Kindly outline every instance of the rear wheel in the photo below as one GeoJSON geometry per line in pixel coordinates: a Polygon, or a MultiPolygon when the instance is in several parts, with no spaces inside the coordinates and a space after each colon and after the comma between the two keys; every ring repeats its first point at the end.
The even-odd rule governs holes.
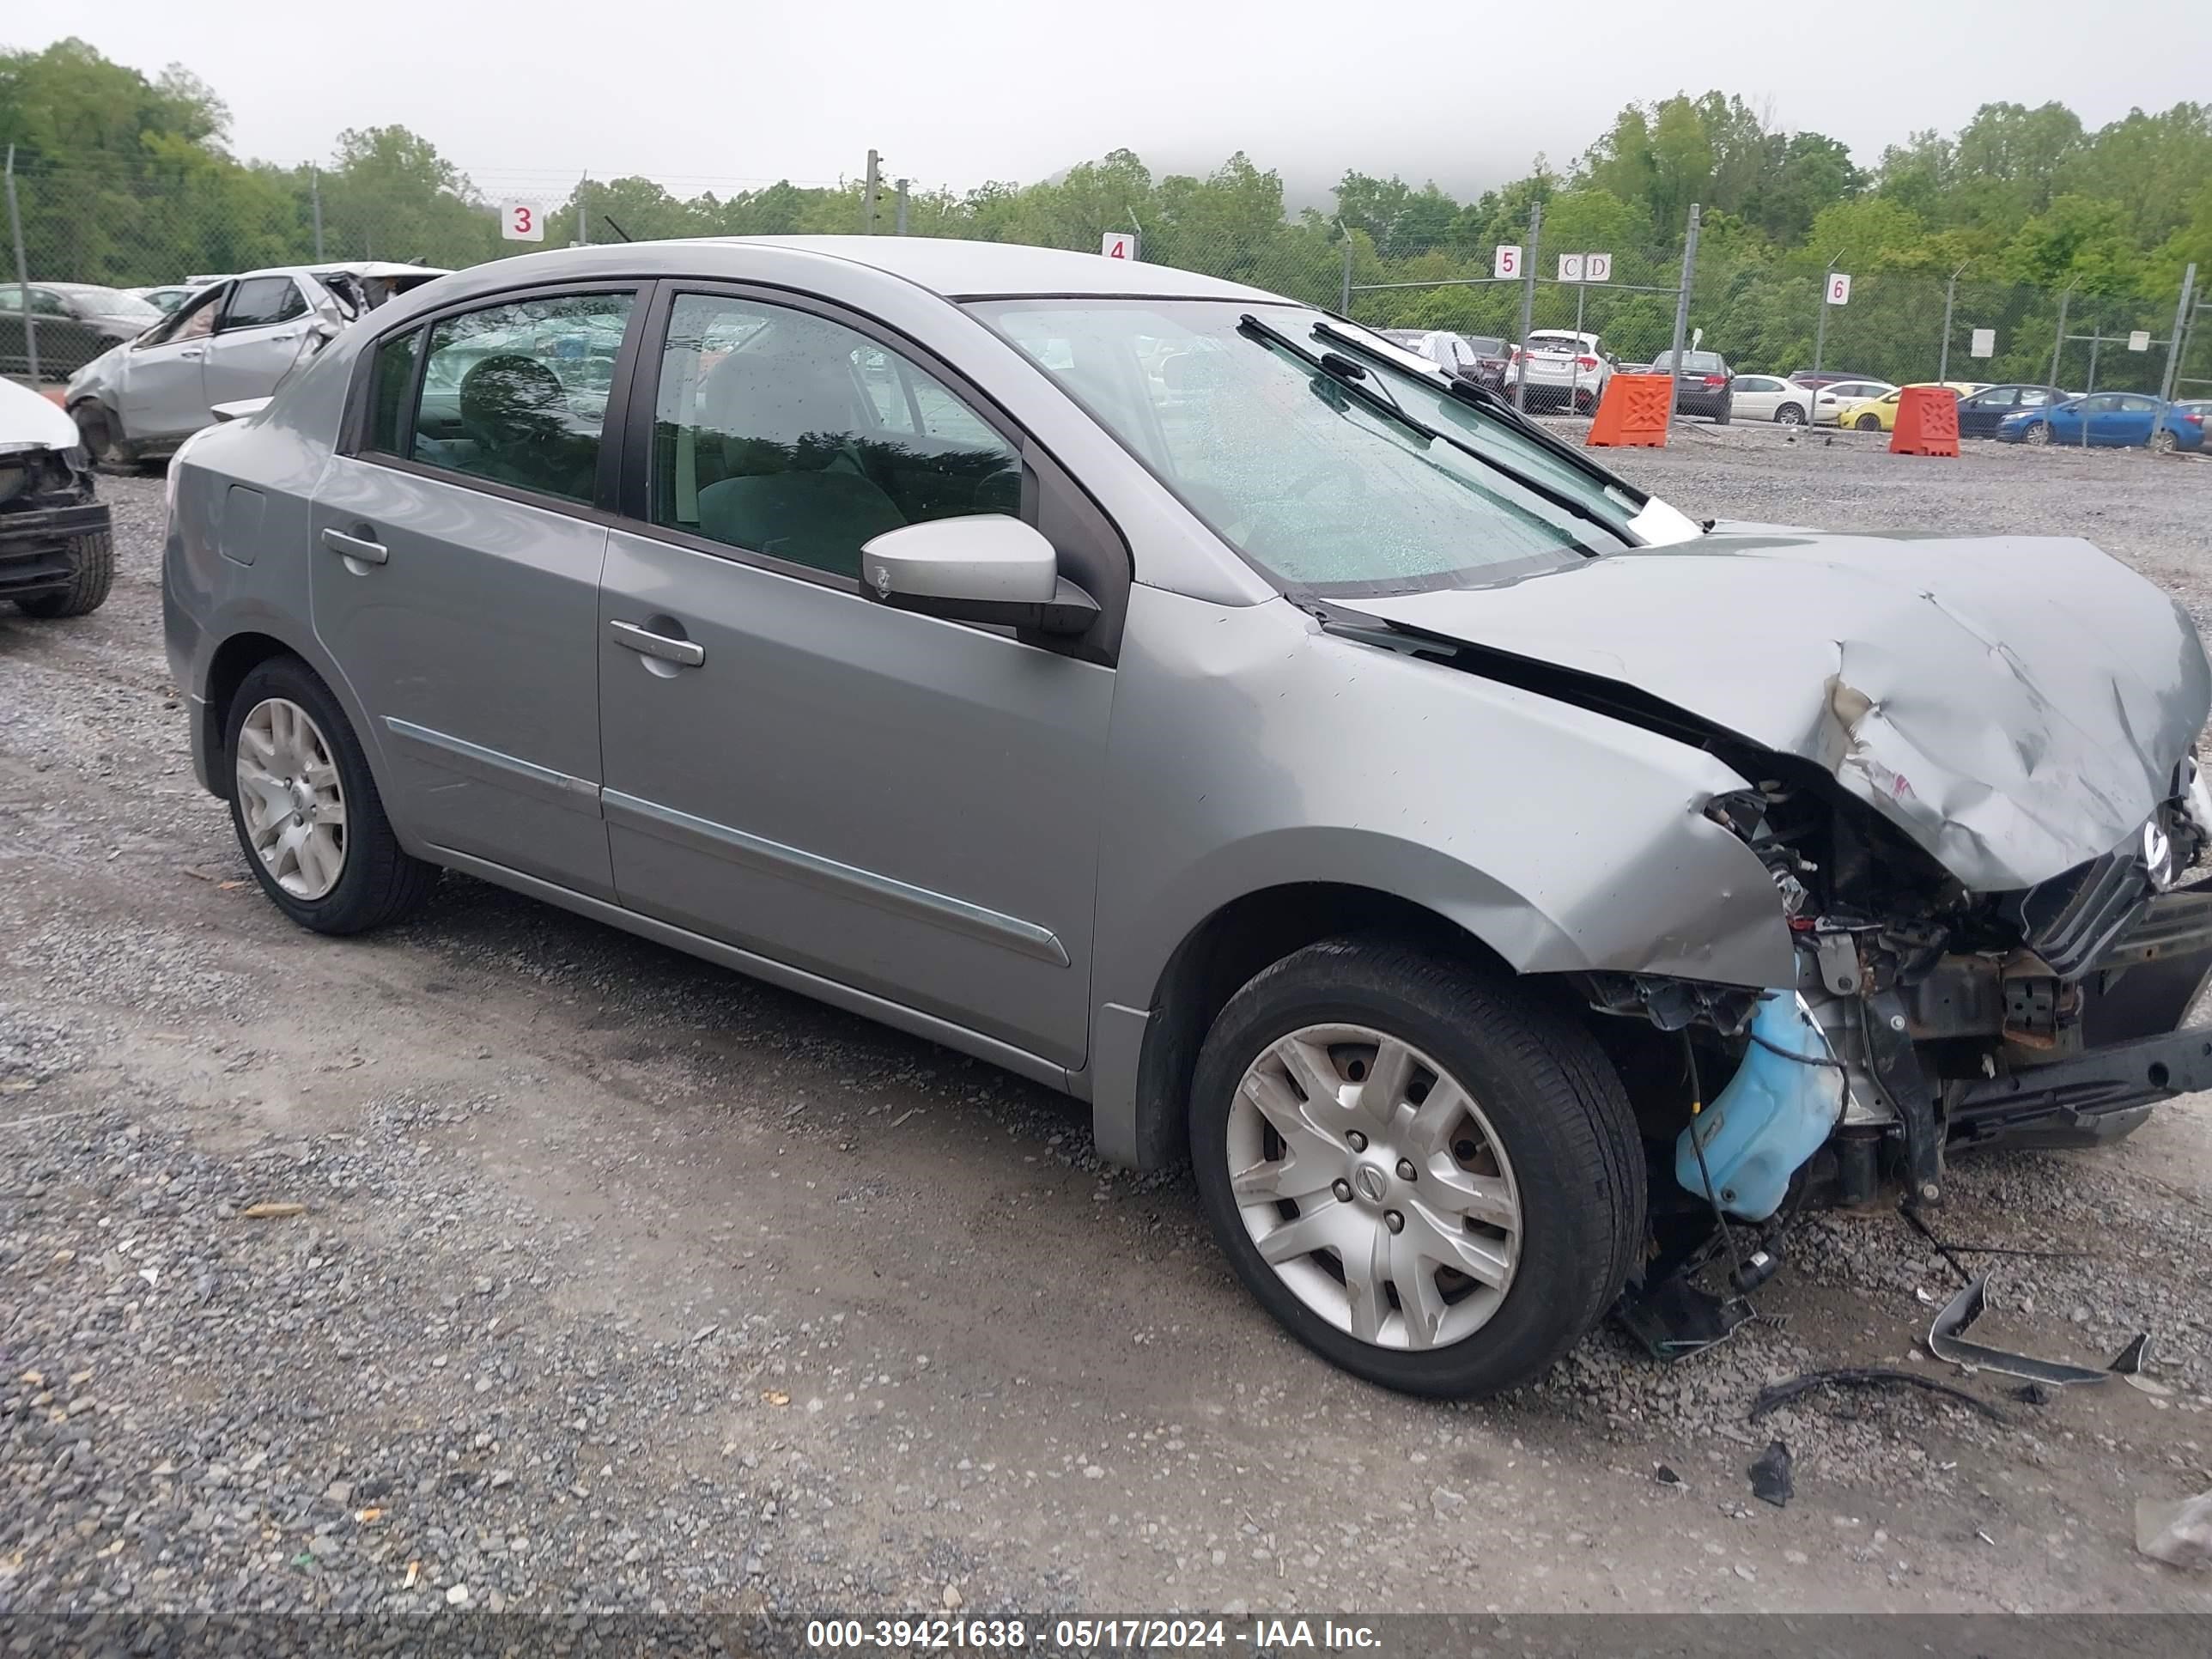
{"type": "Polygon", "coordinates": [[[2151,434],[2148,446],[2153,453],[2162,454],[2172,454],[2179,449],[2179,440],[2177,434],[2170,429],[2162,428],[2151,434]]]}
{"type": "Polygon", "coordinates": [[[72,538],[65,544],[71,573],[67,586],[16,599],[17,607],[27,615],[43,619],[74,617],[92,612],[105,602],[111,590],[114,565],[112,532],[103,531],[72,538]]]}
{"type": "Polygon", "coordinates": [[[1225,1006],[1201,1048],[1192,1089],[1190,1136],[1198,1189],[1213,1232],[1244,1285],[1292,1334],[1336,1364],[1387,1388],[1446,1398],[1492,1394],[1535,1379],[1587,1333],[1618,1295],[1644,1233],[1644,1170],[1635,1122],[1618,1077],[1587,1032],[1514,986],[1445,955],[1378,941],[1330,940],[1304,949],[1261,973],[1225,1006]]]}
{"type": "Polygon", "coordinates": [[[435,884],[438,868],[404,852],[387,817],[362,747],[336,698],[307,665],[295,658],[277,656],[251,670],[233,698],[226,723],[227,750],[232,761],[231,812],[240,843],[265,895],[297,923],[318,933],[349,935],[392,922],[420,906],[435,884]]]}

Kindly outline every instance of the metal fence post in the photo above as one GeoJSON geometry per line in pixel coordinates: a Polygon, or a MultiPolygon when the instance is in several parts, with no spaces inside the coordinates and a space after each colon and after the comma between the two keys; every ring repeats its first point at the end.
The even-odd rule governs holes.
{"type": "MultiPolygon", "coordinates": [[[[1523,252],[1523,277],[1520,320],[1520,352],[1514,394],[1514,405],[1516,410],[1525,410],[1526,375],[1528,354],[1528,337],[1533,324],[1534,277],[1540,233],[1541,204],[1537,201],[1531,205],[1528,244],[1523,252]]],[[[1573,399],[1571,389],[1568,405],[1572,408],[1573,399]]]]}
{"type": "Polygon", "coordinates": [[[1340,286],[1340,314],[1349,319],[1354,259],[1354,251],[1350,233],[1340,217],[1337,222],[1342,241],[1342,257],[1340,286]]]}
{"type": "Polygon", "coordinates": [[[1688,312],[1696,266],[1697,249],[1701,223],[1701,205],[1692,203],[1689,208],[1681,270],[1668,359],[1670,374],[1674,377],[1677,391],[1670,396],[1668,418],[1670,425],[1675,421],[1684,346],[1688,324],[1688,312]]]}
{"type": "Polygon", "coordinates": [[[577,193],[577,246],[586,246],[590,245],[589,224],[586,198],[589,179],[587,172],[580,175],[577,193]]]}
{"type": "Polygon", "coordinates": [[[908,235],[909,210],[909,179],[902,178],[896,180],[895,217],[895,234],[901,236],[908,235]]]}
{"type": "Polygon", "coordinates": [[[2049,382],[2046,389],[2055,396],[2060,389],[2058,377],[2061,356],[2065,337],[2065,325],[2071,294],[2078,284],[2078,279],[2063,290],[2060,299],[2049,382]]]}
{"type": "MultiPolygon", "coordinates": [[[[1828,290],[1834,270],[1832,260],[1826,268],[1822,280],[1816,324],[1816,337],[1813,373],[1816,381],[1820,374],[1824,356],[1826,318],[1829,308],[1828,290]]],[[[1818,393],[1816,386],[1814,396],[1816,404],[1818,393]]]]}
{"type": "Polygon", "coordinates": [[[15,144],[8,147],[5,167],[5,193],[9,219],[19,287],[19,299],[23,318],[27,367],[30,381],[34,387],[40,380],[35,331],[35,319],[32,310],[30,283],[16,188],[15,166],[15,144]]]}
{"type": "Polygon", "coordinates": [[[311,169],[311,204],[314,258],[319,264],[325,258],[322,208],[319,192],[319,167],[311,169]]]}
{"type": "Polygon", "coordinates": [[[879,185],[880,158],[878,151],[872,148],[867,152],[862,205],[862,233],[874,234],[877,206],[879,185]]]}
{"type": "Polygon", "coordinates": [[[2191,320],[2191,301],[2196,283],[2197,266],[2191,261],[2185,271],[2172,334],[2168,343],[2167,361],[2161,378],[2160,396],[2162,404],[2171,402],[2180,362],[2180,355],[2185,334],[2191,320]]]}
{"type": "Polygon", "coordinates": [[[1948,381],[1948,358],[1951,340],[1956,282],[1966,266],[1963,264],[1951,274],[1947,283],[1941,347],[1939,353],[1938,383],[1948,381]]]}

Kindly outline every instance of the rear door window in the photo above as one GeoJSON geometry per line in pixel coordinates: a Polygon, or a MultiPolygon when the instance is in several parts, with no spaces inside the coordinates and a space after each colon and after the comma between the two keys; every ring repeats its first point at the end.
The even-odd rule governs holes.
{"type": "Polygon", "coordinates": [[[239,281],[233,288],[221,318],[220,329],[228,331],[279,324],[303,315],[309,307],[292,276],[256,276],[239,281]]]}

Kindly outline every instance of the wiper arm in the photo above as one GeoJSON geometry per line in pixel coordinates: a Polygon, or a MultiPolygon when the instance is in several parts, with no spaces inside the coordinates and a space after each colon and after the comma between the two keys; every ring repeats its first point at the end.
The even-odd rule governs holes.
{"type": "MultiPolygon", "coordinates": [[[[1372,380],[1364,369],[1332,352],[1316,355],[1290,336],[1248,313],[1240,319],[1237,330],[1247,337],[1285,350],[1310,368],[1325,374],[1367,406],[1431,442],[1442,442],[1505,477],[1567,514],[1597,526],[1624,544],[1634,545],[1619,526],[1573,495],[1522,471],[1414,416],[1372,380]]],[[[1365,348],[1332,330],[1328,333],[1364,351],[1365,348]]],[[[1589,556],[1595,556],[1595,549],[1581,549],[1589,556]]]]}
{"type": "MultiPolygon", "coordinates": [[[[1604,487],[1618,487],[1619,483],[1586,455],[1528,416],[1498,392],[1480,383],[1465,380],[1446,372],[1446,395],[1492,413],[1604,487]]],[[[1314,325],[1314,331],[1327,340],[1387,367],[1401,367],[1368,342],[1326,321],[1314,325]]]]}

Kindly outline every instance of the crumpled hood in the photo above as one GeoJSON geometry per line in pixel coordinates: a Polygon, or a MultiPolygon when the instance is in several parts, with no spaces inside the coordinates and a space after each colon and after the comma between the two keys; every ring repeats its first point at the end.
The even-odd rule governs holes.
{"type": "Polygon", "coordinates": [[[26,447],[68,450],[81,442],[74,422],[58,405],[40,393],[12,380],[0,378],[0,452],[26,447]]]}
{"type": "Polygon", "coordinates": [[[1637,549],[1494,586],[1352,601],[1358,611],[1416,629],[1629,685],[1747,740],[1821,765],[1977,891],[2032,886],[2134,836],[2160,800],[2212,705],[2212,669],[2190,617],[2150,583],[2080,538],[1870,538],[1742,526],[1680,545],[1637,549]]]}

